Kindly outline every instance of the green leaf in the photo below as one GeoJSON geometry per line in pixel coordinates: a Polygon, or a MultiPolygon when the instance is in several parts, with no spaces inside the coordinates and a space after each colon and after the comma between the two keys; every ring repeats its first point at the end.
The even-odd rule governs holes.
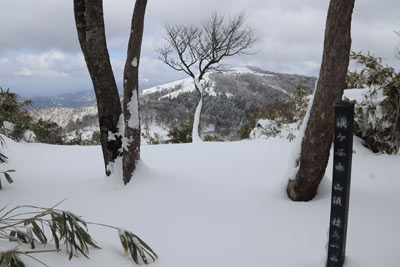
{"type": "Polygon", "coordinates": [[[158,258],[158,256],[144,241],[137,236],[136,237],[143,247],[149,252],[148,255],[150,255],[154,261],[158,258]]]}
{"type": "Polygon", "coordinates": [[[10,175],[6,172],[4,172],[4,175],[8,183],[10,184],[14,182],[10,175]]]}
{"type": "Polygon", "coordinates": [[[52,233],[54,242],[57,250],[58,249],[60,248],[59,243],[59,239],[57,235],[56,231],[53,227],[52,225],[50,228],[52,233]]]}
{"type": "Polygon", "coordinates": [[[15,251],[8,251],[7,253],[0,258],[0,265],[4,266],[13,267],[25,267],[25,265],[24,264],[14,252],[15,251]]]}
{"type": "Polygon", "coordinates": [[[4,257],[4,260],[6,265],[10,265],[11,259],[12,261],[12,252],[8,252],[4,257]]]}
{"type": "Polygon", "coordinates": [[[120,238],[121,243],[125,252],[125,256],[129,250],[129,252],[133,260],[136,264],[140,264],[142,263],[147,264],[151,263],[149,261],[148,255],[154,262],[158,257],[150,247],[142,240],[139,237],[128,231],[120,229],[118,229],[118,233],[120,238]],[[140,262],[139,257],[139,255],[141,260],[140,262]]]}
{"type": "Polygon", "coordinates": [[[136,264],[140,264],[139,263],[137,251],[135,247],[134,245],[133,247],[133,244],[129,242],[130,244],[130,248],[132,259],[134,260],[136,264]]]}
{"type": "Polygon", "coordinates": [[[128,247],[128,245],[126,237],[124,231],[120,229],[118,229],[118,232],[121,243],[125,253],[125,255],[127,255],[129,250],[128,247]]]}
{"type": "Polygon", "coordinates": [[[74,220],[75,221],[82,223],[86,228],[87,226],[87,225],[85,221],[79,217],[70,212],[66,212],[67,216],[74,220]]]}
{"type": "Polygon", "coordinates": [[[31,221],[32,229],[32,230],[35,235],[39,240],[42,244],[47,244],[47,239],[44,233],[37,223],[35,221],[31,221]]]}

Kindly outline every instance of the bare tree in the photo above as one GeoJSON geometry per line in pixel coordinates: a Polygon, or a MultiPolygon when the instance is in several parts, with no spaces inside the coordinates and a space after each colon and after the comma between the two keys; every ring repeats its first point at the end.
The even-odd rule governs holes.
{"type": "Polygon", "coordinates": [[[327,15],[323,56],[319,78],[311,111],[304,137],[302,141],[301,153],[299,161],[299,169],[294,180],[290,180],[287,187],[287,192],[290,199],[297,201],[307,201],[312,199],[316,194],[319,185],[325,172],[329,157],[333,136],[334,112],[334,104],[341,100],[345,86],[345,82],[349,61],[351,42],[351,26],[352,14],[355,0],[331,0],[327,15]]]}
{"type": "Polygon", "coordinates": [[[254,45],[255,39],[255,30],[245,25],[245,17],[244,13],[236,15],[228,20],[214,12],[210,17],[202,22],[199,26],[187,25],[183,25],[165,26],[166,34],[165,39],[167,43],[163,46],[157,49],[160,60],[176,71],[183,71],[193,79],[195,88],[200,97],[195,113],[192,134],[192,138],[193,142],[201,141],[198,131],[204,91],[204,85],[202,82],[206,73],[213,70],[222,70],[222,65],[221,63],[224,58],[231,57],[236,55],[249,53],[249,49],[254,45]]]}
{"type": "Polygon", "coordinates": [[[136,0],[132,21],[130,36],[124,73],[124,113],[122,113],[121,104],[114,76],[111,65],[106,42],[103,13],[103,4],[102,0],[74,0],[74,8],[75,20],[80,44],[92,81],[96,96],[97,103],[101,137],[101,142],[105,164],[106,174],[110,175],[113,168],[111,166],[123,153],[123,179],[125,184],[130,181],[132,173],[135,168],[135,160],[140,159],[140,128],[138,94],[138,71],[143,31],[145,11],[147,0],[136,0]]]}

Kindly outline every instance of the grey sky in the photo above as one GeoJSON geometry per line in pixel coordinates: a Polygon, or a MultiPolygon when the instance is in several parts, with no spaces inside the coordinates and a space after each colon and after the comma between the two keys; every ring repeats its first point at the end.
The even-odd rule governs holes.
{"type": "MultiPolygon", "coordinates": [[[[260,52],[255,55],[233,58],[227,62],[233,66],[253,65],[271,71],[303,74],[318,76],[322,51],[325,22],[329,0],[249,0],[245,1],[225,0],[149,0],[146,12],[145,28],[140,69],[140,78],[143,85],[153,85],[180,78],[185,76],[170,69],[159,61],[153,49],[162,43],[165,24],[184,23],[195,24],[214,11],[228,16],[242,11],[246,12],[248,24],[256,28],[261,39],[254,49],[260,52]]],[[[57,94],[61,92],[85,90],[93,88],[79,47],[74,21],[72,0],[1,0],[0,8],[0,86],[11,89],[25,95],[36,95],[57,94]]],[[[400,61],[394,58],[395,47],[399,45],[400,38],[394,34],[394,30],[400,30],[399,10],[400,4],[398,0],[357,0],[353,15],[352,36],[353,40],[352,51],[369,51],[386,59],[388,63],[399,69],[400,61]]],[[[130,0],[104,0],[104,8],[107,39],[117,82],[122,81],[122,74],[134,1],[130,0]]]]}

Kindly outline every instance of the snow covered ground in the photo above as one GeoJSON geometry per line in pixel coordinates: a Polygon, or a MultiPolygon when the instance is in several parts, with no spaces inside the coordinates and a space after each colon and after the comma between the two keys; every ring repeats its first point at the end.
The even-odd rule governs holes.
{"type": "MultiPolygon", "coordinates": [[[[110,224],[131,230],[145,240],[159,255],[158,261],[150,266],[159,267],[324,267],[326,262],[326,247],[329,218],[332,162],[330,162],[324,179],[314,200],[307,203],[296,203],[288,200],[285,193],[286,176],[290,154],[294,144],[285,139],[269,138],[270,139],[224,143],[212,143],[142,146],[142,157],[133,180],[124,188],[121,179],[105,177],[100,147],[59,146],[19,143],[6,139],[5,153],[9,158],[9,163],[0,165],[1,170],[13,168],[17,170],[13,175],[14,183],[10,185],[3,180],[3,189],[0,193],[0,206],[26,204],[49,207],[66,198],[59,208],[69,210],[89,221],[110,224]]],[[[400,156],[375,155],[361,146],[360,139],[355,139],[348,233],[346,267],[397,267],[400,263],[400,156]]],[[[102,249],[90,251],[89,260],[81,256],[69,260],[66,252],[34,255],[51,266],[132,266],[133,260],[124,256],[116,231],[90,225],[89,230],[102,249]]],[[[5,250],[17,246],[1,239],[0,249],[5,250]]],[[[31,259],[22,257],[27,266],[42,266],[31,259]]]]}
{"type": "MultiPolygon", "coordinates": [[[[187,78],[181,79],[160,85],[155,86],[147,89],[144,89],[141,93],[143,96],[155,93],[163,93],[163,95],[159,99],[166,98],[174,98],[178,97],[182,93],[192,92],[196,90],[195,88],[193,78],[187,78]],[[164,93],[162,92],[170,92],[168,93],[164,93]]],[[[224,71],[225,74],[234,75],[247,74],[251,74],[264,77],[273,77],[276,75],[272,74],[262,73],[258,71],[251,69],[251,67],[235,67],[224,71]]],[[[210,77],[216,73],[222,73],[220,72],[211,72],[204,75],[202,82],[205,86],[204,93],[211,96],[215,96],[222,93],[215,89],[215,80],[210,77]]],[[[284,94],[288,94],[287,87],[286,90],[279,86],[269,82],[269,87],[284,93],[284,94]]],[[[227,92],[222,92],[228,97],[232,97],[234,94],[227,92]]]]}

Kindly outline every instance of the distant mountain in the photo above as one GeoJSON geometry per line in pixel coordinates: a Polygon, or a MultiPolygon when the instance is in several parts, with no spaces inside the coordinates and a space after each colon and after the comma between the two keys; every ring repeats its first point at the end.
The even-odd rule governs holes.
{"type": "MultiPolygon", "coordinates": [[[[255,67],[241,67],[222,72],[214,72],[205,76],[206,91],[203,104],[200,127],[202,136],[210,135],[225,136],[225,138],[238,139],[238,131],[240,127],[259,114],[270,113],[279,109],[286,117],[293,118],[295,105],[289,100],[293,100],[293,92],[298,85],[303,85],[310,88],[309,94],[314,89],[316,78],[300,75],[276,73],[262,70],[255,67]]],[[[173,126],[183,121],[191,121],[199,98],[196,92],[191,77],[143,90],[140,98],[141,102],[141,118],[144,123],[151,123],[155,122],[159,125],[173,126]]]]}
{"type": "MultiPolygon", "coordinates": [[[[51,107],[76,107],[92,105],[96,104],[96,100],[94,90],[90,89],[92,90],[81,91],[61,94],[53,96],[48,96],[26,97],[22,97],[22,100],[27,100],[29,99],[33,101],[33,105],[27,108],[30,109],[42,108],[51,107]]],[[[148,88],[155,85],[149,81],[145,81],[141,83],[141,88],[148,88]]],[[[119,92],[120,97],[124,96],[123,95],[123,85],[121,81],[117,85],[119,92]]]]}
{"type": "Polygon", "coordinates": [[[89,91],[82,91],[70,93],[66,93],[54,96],[45,96],[33,97],[29,98],[33,103],[31,107],[27,107],[30,109],[42,108],[51,107],[77,107],[81,106],[94,105],[96,101],[95,95],[93,90],[89,91]]]}
{"type": "MultiPolygon", "coordinates": [[[[276,73],[262,70],[255,67],[243,67],[221,72],[214,72],[205,76],[204,80],[206,87],[204,98],[200,127],[202,136],[211,135],[237,140],[239,128],[255,116],[279,110],[291,119],[294,113],[294,106],[291,100],[296,86],[301,85],[308,86],[311,92],[314,87],[317,78],[299,75],[276,73]]],[[[166,135],[168,129],[184,121],[192,121],[194,112],[199,96],[195,91],[192,79],[190,77],[143,90],[140,94],[140,101],[142,129],[148,128],[151,134],[166,135]]],[[[54,108],[38,109],[31,111],[34,117],[48,119],[56,122],[63,126],[65,133],[70,133],[79,128],[84,130],[85,126],[90,131],[98,127],[96,106],[91,105],[95,100],[93,95],[87,94],[76,94],[75,99],[71,93],[66,96],[58,97],[56,102],[54,98],[52,103],[69,103],[69,106],[77,107],[79,103],[85,103],[86,107],[72,108],[54,108]]]]}

